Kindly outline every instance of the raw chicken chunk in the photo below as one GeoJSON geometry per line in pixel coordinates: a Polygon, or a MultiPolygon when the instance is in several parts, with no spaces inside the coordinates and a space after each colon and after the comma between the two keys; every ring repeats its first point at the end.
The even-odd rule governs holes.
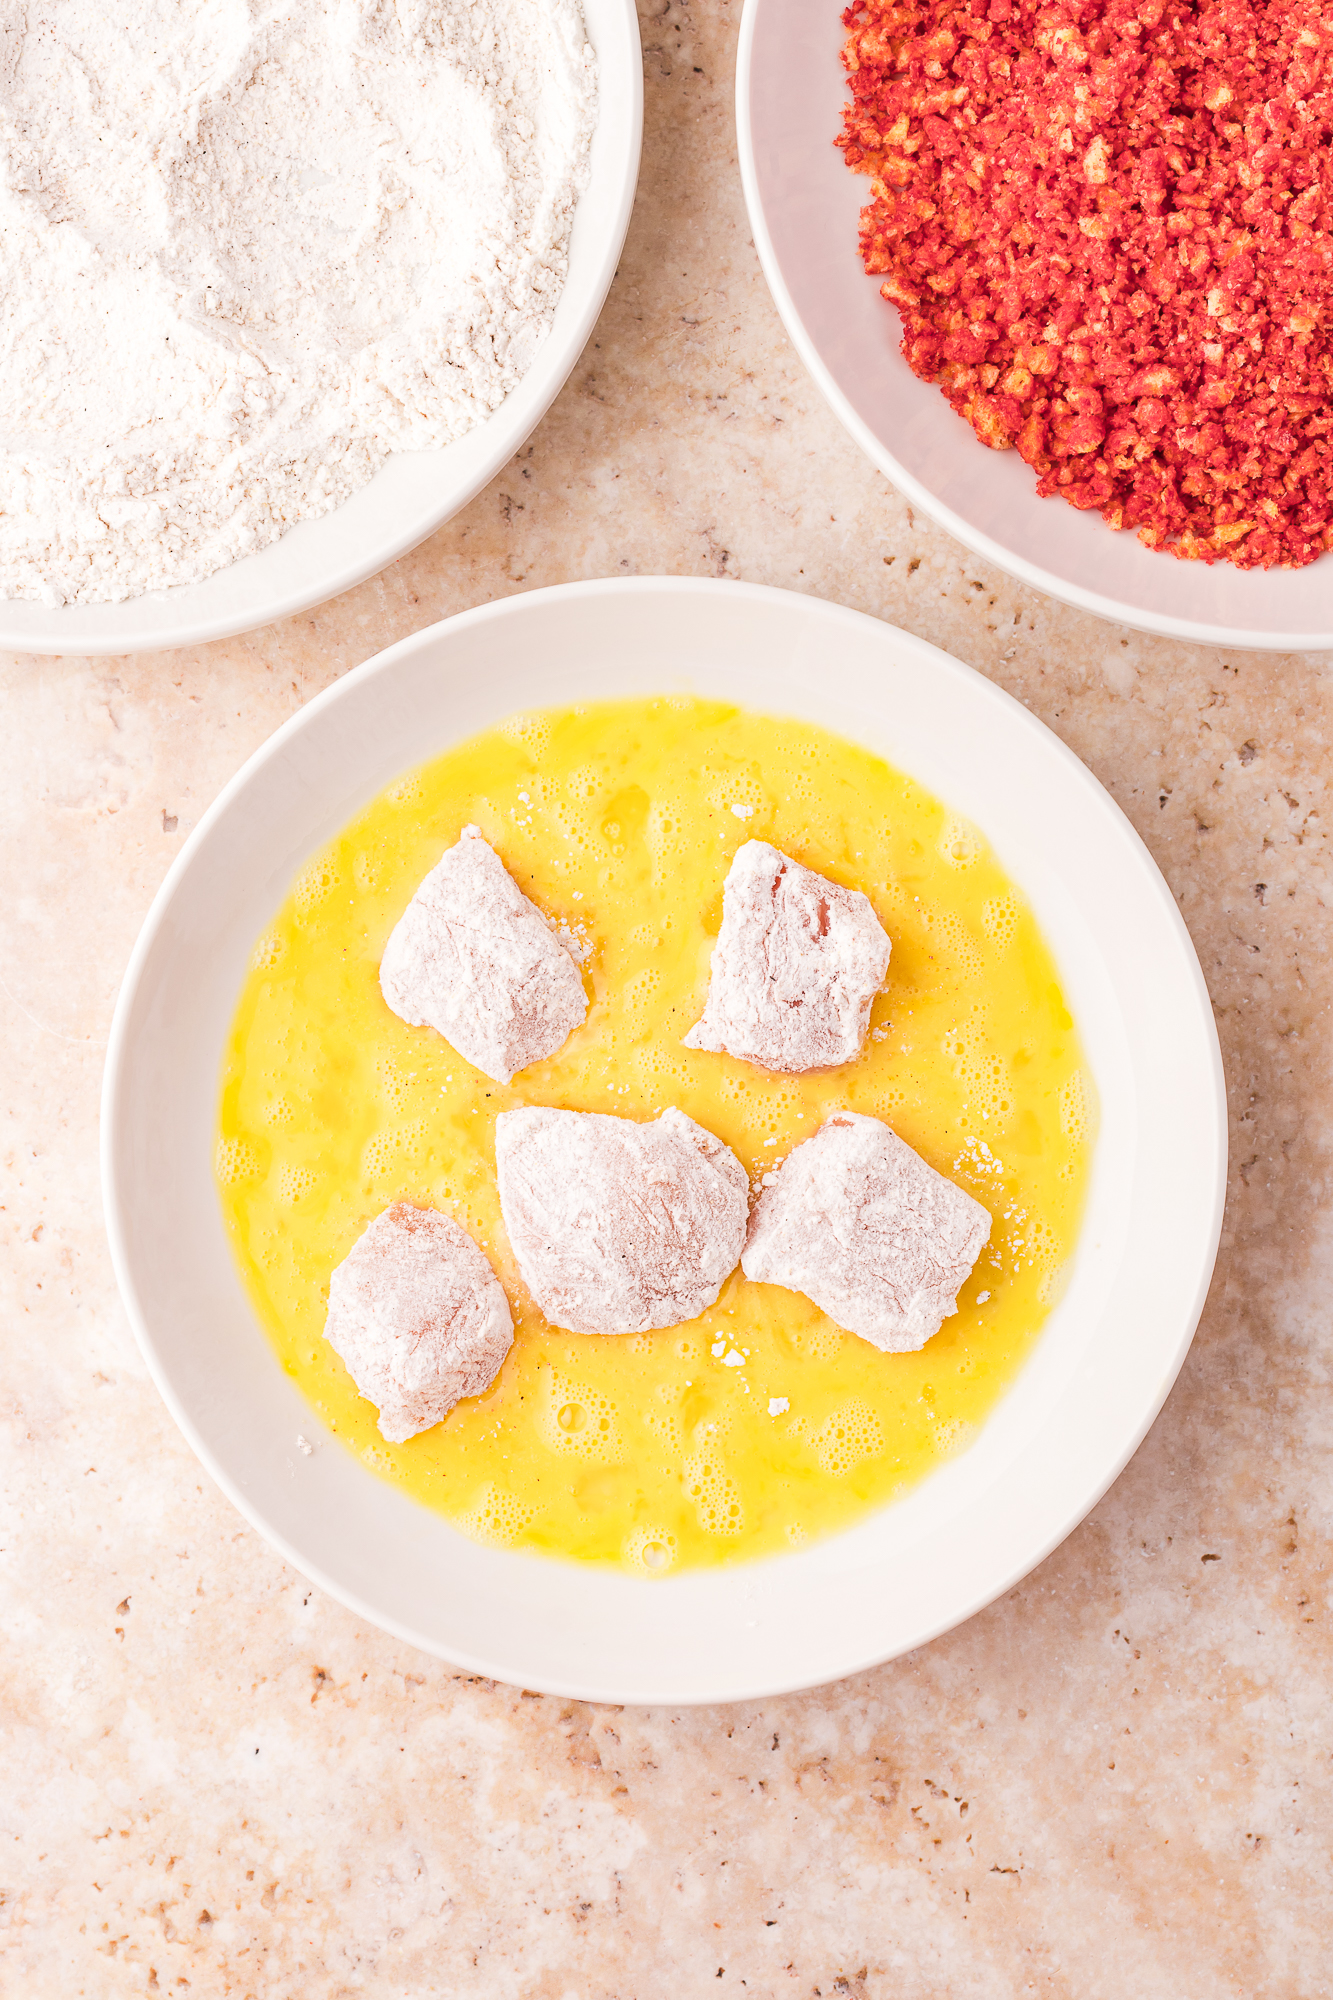
{"type": "Polygon", "coordinates": [[[569,950],[560,942],[539,910],[520,890],[476,826],[469,826],[424,879],[389,938],[381,963],[380,986],[388,1006],[410,1025],[434,1027],[470,1063],[497,1081],[507,1083],[517,1071],[556,1052],[587,1013],[582,980],[569,950]]]}
{"type": "Polygon", "coordinates": [[[379,1432],[390,1442],[400,1443],[440,1422],[461,1398],[479,1395],[493,1382],[512,1343],[513,1325],[508,1300],[488,1260],[471,1238],[446,1214],[399,1201],[373,1220],[331,1278],[325,1335],[344,1362],[360,1393],[379,1408],[379,1432]]]}
{"type": "Polygon", "coordinates": [[[739,847],[725,882],[722,927],[712,956],[710,982],[703,1017],[683,1040],[686,1047],[730,1053],[775,1071],[796,1072],[831,1067],[853,1060],[864,1044],[872,999],[884,980],[892,947],[866,895],[834,883],[791,859],[766,842],[750,841],[739,847]]]}
{"type": "Polygon", "coordinates": [[[625,1334],[678,1324],[708,1309],[738,1261],[746,1230],[748,1179],[740,1161],[722,1142],[673,1107],[646,1125],[609,1115],[530,1107],[503,1113],[496,1123],[496,1155],[502,1213],[524,1280],[551,1324],[580,1333],[625,1334]]]}
{"type": "Polygon", "coordinates": [[[882,1121],[850,1112],[830,1117],[815,1136],[796,1147],[761,1194],[751,1219],[741,1267],[749,1278],[803,1292],[838,1324],[888,1353],[919,1350],[956,1309],[956,1298],[990,1233],[991,1216],[978,1202],[927,1164],[882,1121]]]}

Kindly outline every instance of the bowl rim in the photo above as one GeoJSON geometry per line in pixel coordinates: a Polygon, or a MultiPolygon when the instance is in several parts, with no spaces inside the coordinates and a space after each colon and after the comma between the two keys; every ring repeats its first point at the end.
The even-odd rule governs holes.
{"type": "MultiPolygon", "coordinates": [[[[609,78],[604,48],[599,47],[598,107],[593,146],[606,134],[617,142],[603,169],[608,187],[614,174],[618,184],[609,224],[586,278],[582,302],[572,315],[561,314],[568,296],[568,277],[549,330],[527,373],[498,407],[451,445],[434,452],[392,454],[384,467],[329,514],[301,519],[256,555],[239,558],[195,583],[177,585],[114,603],[44,607],[29,599],[0,599],[0,648],[20,655],[90,657],[162,652],[234,637],[312,609],[360,585],[412,551],[472,501],[520,450],[568,382],[603,310],[623,249],[635,203],[642,150],[644,97],[641,38],[635,0],[599,0],[616,19],[616,33],[624,36],[623,59],[609,78]],[[206,613],[183,613],[174,626],[156,624],[144,614],[180,595],[207,588],[248,562],[280,550],[291,535],[320,530],[376,485],[398,460],[446,459],[453,446],[488,437],[490,441],[465,477],[442,498],[382,539],[370,539],[360,554],[296,585],[265,585],[232,608],[206,613]],[[524,396],[525,387],[546,377],[536,396],[524,396]]],[[[585,9],[585,32],[594,37],[585,9]]]]}
{"type": "MultiPolygon", "coordinates": [[[[807,328],[784,275],[764,207],[755,152],[752,95],[752,70],[760,17],[767,0],[744,0],[737,47],[735,109],[739,164],[746,209],[763,274],[787,334],[830,409],[866,456],[900,492],[967,548],[1034,589],[1116,625],[1193,643],[1230,649],[1284,653],[1328,650],[1333,644],[1333,624],[1303,632],[1218,624],[1153,611],[1080,585],[1002,545],[969,522],[904,465],[848,399],[807,328]]],[[[1324,557],[1333,576],[1332,551],[1324,557]]]]}
{"type": "MultiPolygon", "coordinates": [[[[348,672],[290,717],[245,760],[195,826],[154,897],[126,967],[109,1035],[103,1080],[100,1155],[103,1202],[111,1258],[124,1306],[150,1375],[182,1433],[222,1492],[286,1562],[358,1616],[425,1652],[487,1677],[585,1700],[690,1705],[758,1699],[840,1679],[916,1648],[971,1618],[1017,1584],[1074,1530],[1119,1476],[1157,1418],[1188,1352],[1208,1293],[1223,1220],[1227,1167],[1227,1088],[1210,998],[1192,941],[1174,897],[1132,823],[1074,752],[1005,690],[946,653],[883,621],[813,596],[762,586],[687,577],[599,578],[519,593],[473,607],[407,637],[348,672]],[[521,606],[530,614],[548,602],[616,596],[649,598],[662,592],[699,595],[715,601],[813,604],[844,625],[849,639],[867,628],[888,629],[916,658],[980,689],[1000,710],[1012,710],[1096,797],[1096,803],[1138,851],[1138,862],[1182,951],[1182,962],[1207,1042],[1212,1121],[1204,1150],[1213,1149],[1207,1223],[1190,1247],[1190,1268],[1197,1273],[1171,1352],[1161,1355],[1153,1391],[1124,1445],[1080,1494],[1077,1508],[1020,1548],[1002,1574],[897,1645],[846,1657],[820,1675],[769,1673],[723,1690],[690,1691],[665,1682],[627,1690],[583,1677],[551,1676],[453,1644],[447,1650],[411,1622],[394,1617],[311,1557],[273,1523],[199,1431],[161,1355],[139,1287],[117,1152],[118,1132],[126,1112],[122,1086],[137,990],[172,916],[175,897],[194,860],[254,777],[317,719],[361,687],[438,644],[442,633],[501,622],[521,606]]],[[[669,1579],[667,1589],[677,1589],[698,1577],[725,1578],[744,1591],[747,1572],[802,1560],[801,1556],[778,1556],[669,1579]]],[[[507,1561],[545,1572],[565,1568],[542,1557],[504,1551],[507,1561]]],[[[855,1526],[814,1546],[826,1549],[860,1530],[855,1526]]],[[[663,1584],[616,1578],[656,1594],[663,1584]]]]}

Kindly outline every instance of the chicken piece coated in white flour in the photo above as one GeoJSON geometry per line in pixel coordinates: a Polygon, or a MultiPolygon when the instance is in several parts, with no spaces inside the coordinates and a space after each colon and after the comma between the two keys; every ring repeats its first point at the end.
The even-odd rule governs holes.
{"type": "Polygon", "coordinates": [[[748,1278],[803,1292],[835,1322],[887,1353],[920,1350],[956,1308],[956,1298],[990,1233],[992,1217],[982,1205],[926,1163],[880,1119],[841,1112],[828,1119],[816,1135],[796,1147],[761,1194],[751,1219],[741,1267],[748,1278]]]}
{"type": "Polygon", "coordinates": [[[745,1235],[749,1186],[744,1166],[721,1141],[673,1107],[645,1124],[608,1115],[529,1107],[501,1114],[496,1123],[496,1157],[503,1218],[524,1280],[550,1323],[586,1334],[627,1334],[674,1325],[693,1318],[711,1306],[738,1260],[745,1235]]]}
{"type": "Polygon", "coordinates": [[[378,1407],[381,1436],[398,1444],[439,1423],[461,1398],[479,1395],[491,1385],[512,1345],[513,1325],[508,1300],[488,1260],[471,1238],[448,1215],[400,1201],[384,1211],[371,1223],[331,1277],[325,1335],[346,1366],[360,1394],[378,1407]]]}
{"type": "Polygon", "coordinates": [[[572,956],[534,904],[521,892],[477,827],[469,825],[422,882],[390,937],[381,962],[380,985],[388,1006],[408,1024],[434,1028],[472,1065],[499,1082],[508,1083],[515,1073],[556,1052],[585,1017],[587,1004],[580,975],[572,956]]]}
{"type": "Polygon", "coordinates": [[[721,930],[712,957],[709,989],[702,1018],[684,1038],[685,1047],[729,1053],[775,1071],[800,1072],[837,1066],[858,1056],[865,1040],[872,1001],[885,976],[892,947],[866,895],[834,883],[786,856],[766,842],[748,841],[738,849],[726,879],[721,930]]]}

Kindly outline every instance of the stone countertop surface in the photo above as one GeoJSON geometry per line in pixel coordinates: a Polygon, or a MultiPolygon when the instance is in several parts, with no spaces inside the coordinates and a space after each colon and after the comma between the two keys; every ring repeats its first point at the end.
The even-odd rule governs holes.
{"type": "Polygon", "coordinates": [[[638,207],[609,305],[566,389],[530,443],[468,510],[378,579],[306,616],[193,652],[91,661],[3,660],[3,1336],[0,1992],[17,2000],[114,2000],[143,1993],[227,2000],[689,2000],[707,1993],[857,1999],[1308,2000],[1333,1991],[1329,1665],[1330,1231],[1329,660],[1223,653],[1145,638],[1050,603],[967,555],[873,472],[827,412],[785,338],[751,248],[735,159],[730,91],[739,0],[644,0],[647,138],[638,207]],[[240,763],[304,700],[387,643],[465,607],[565,579],[655,572],[740,577],[847,602],[934,641],[1016,694],[1090,765],[1147,840],[1191,927],[1218,1016],[1232,1102],[1230,1206],[1212,1294],[1183,1374],[1145,1445],[1100,1506],[1043,1566],[972,1622],[914,1654],[827,1689],[737,1707],[675,1712],[594,1707],[471,1679],[363,1625],[288,1569],[212,1489],[149,1382],[118,1301],[101,1228],[96,1143],[101,1063],[118,980],[151,897],[190,826],[240,763]]]}

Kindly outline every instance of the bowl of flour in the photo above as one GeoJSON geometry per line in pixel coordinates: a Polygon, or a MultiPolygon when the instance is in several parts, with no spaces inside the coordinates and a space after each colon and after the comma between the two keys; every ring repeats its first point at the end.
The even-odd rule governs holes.
{"type": "Polygon", "coordinates": [[[623,242],[636,184],[642,124],[641,54],[633,0],[303,0],[265,14],[238,0],[74,0],[45,14],[0,1],[0,647],[42,653],[124,652],[202,643],[290,615],[356,585],[417,544],[473,497],[517,450],[564,384],[601,310],[623,242]]]}

